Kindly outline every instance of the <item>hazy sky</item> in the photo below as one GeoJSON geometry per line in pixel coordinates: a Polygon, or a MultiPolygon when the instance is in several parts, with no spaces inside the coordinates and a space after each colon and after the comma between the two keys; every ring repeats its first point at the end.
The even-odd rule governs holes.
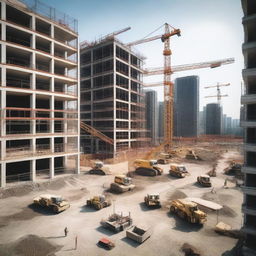
{"type": "MultiPolygon", "coordinates": [[[[228,94],[229,96],[222,99],[224,112],[230,116],[237,118],[239,117],[241,90],[241,84],[242,80],[241,71],[244,65],[241,47],[243,42],[242,11],[240,0],[125,0],[95,0],[91,1],[87,0],[45,0],[44,2],[73,17],[78,20],[79,28],[80,41],[86,40],[90,41],[104,35],[131,25],[131,30],[118,36],[119,39],[125,43],[137,40],[142,38],[166,22],[181,30],[182,37],[173,37],[171,41],[172,57],[172,65],[186,64],[213,60],[232,57],[235,57],[235,63],[214,69],[195,70],[184,72],[180,72],[173,74],[172,79],[179,77],[190,75],[200,75],[200,110],[205,104],[218,101],[214,98],[206,99],[205,95],[216,95],[216,89],[204,89],[204,86],[215,85],[218,83],[231,83],[230,87],[223,87],[222,94],[228,94]]],[[[162,54],[163,46],[161,40],[160,40],[136,46],[135,49],[140,51],[147,58],[144,67],[158,67],[163,66],[163,58],[162,54]]],[[[158,99],[163,100],[163,90],[160,88],[155,88],[158,92],[158,99]]],[[[162,76],[149,78],[150,81],[163,81],[162,76]]],[[[163,30],[155,33],[154,35],[163,33],[163,30]]]]}

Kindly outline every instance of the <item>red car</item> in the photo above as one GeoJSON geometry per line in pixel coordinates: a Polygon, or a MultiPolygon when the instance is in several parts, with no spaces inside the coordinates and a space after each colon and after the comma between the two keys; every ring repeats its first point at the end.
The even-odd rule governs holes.
{"type": "Polygon", "coordinates": [[[107,238],[103,238],[105,237],[101,238],[98,242],[98,245],[105,248],[109,250],[113,249],[115,246],[115,245],[112,241],[107,238]]]}

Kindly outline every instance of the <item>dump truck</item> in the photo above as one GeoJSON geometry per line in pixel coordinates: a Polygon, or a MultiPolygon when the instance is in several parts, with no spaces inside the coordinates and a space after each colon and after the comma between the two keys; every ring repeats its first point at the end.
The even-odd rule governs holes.
{"type": "Polygon", "coordinates": [[[131,239],[139,243],[142,243],[152,235],[152,231],[151,227],[150,227],[143,225],[133,225],[135,226],[131,226],[126,232],[126,237],[131,239]]]}
{"type": "Polygon", "coordinates": [[[161,206],[160,199],[160,195],[158,194],[148,194],[144,197],[144,201],[146,205],[146,206],[151,207],[159,207],[161,206]]]}
{"type": "Polygon", "coordinates": [[[57,195],[43,194],[33,199],[34,203],[34,204],[39,205],[43,207],[46,207],[50,209],[55,213],[59,213],[69,208],[70,206],[70,204],[64,199],[61,196],[57,195]]]}
{"type": "Polygon", "coordinates": [[[205,187],[210,187],[212,186],[211,182],[210,177],[209,175],[201,175],[197,177],[197,182],[201,185],[205,187]]]}
{"type": "Polygon", "coordinates": [[[203,224],[204,223],[207,221],[207,214],[199,209],[197,204],[191,201],[184,199],[176,199],[171,202],[170,211],[171,213],[175,213],[180,217],[191,223],[203,224]]]}
{"type": "Polygon", "coordinates": [[[187,175],[189,174],[185,166],[183,165],[175,164],[171,164],[170,167],[169,173],[171,176],[180,177],[178,178],[183,178],[187,175]]]}
{"type": "Polygon", "coordinates": [[[100,196],[95,196],[90,199],[88,199],[86,205],[87,203],[87,207],[88,206],[94,207],[97,210],[99,210],[105,207],[107,207],[111,205],[111,201],[106,199],[107,198],[103,195],[98,195],[100,196]]]}
{"type": "Polygon", "coordinates": [[[109,168],[104,166],[104,163],[100,161],[96,161],[95,163],[94,161],[94,164],[91,170],[89,170],[89,174],[104,175],[110,174],[110,172],[109,168]]]}
{"type": "Polygon", "coordinates": [[[136,185],[132,184],[132,180],[131,178],[124,175],[116,175],[112,184],[111,182],[110,189],[111,191],[119,193],[123,193],[124,192],[133,190],[136,187],[134,186],[136,185]]]}
{"type": "Polygon", "coordinates": [[[100,222],[102,226],[116,233],[122,231],[132,225],[132,219],[130,215],[130,212],[128,216],[123,216],[122,214],[118,214],[114,213],[115,214],[110,215],[108,219],[104,219],[100,222]]]}
{"type": "Polygon", "coordinates": [[[134,165],[136,169],[135,168],[135,173],[136,173],[143,176],[154,176],[161,175],[163,172],[162,168],[160,168],[157,164],[157,160],[149,160],[137,159],[136,161],[135,159],[134,165]]]}

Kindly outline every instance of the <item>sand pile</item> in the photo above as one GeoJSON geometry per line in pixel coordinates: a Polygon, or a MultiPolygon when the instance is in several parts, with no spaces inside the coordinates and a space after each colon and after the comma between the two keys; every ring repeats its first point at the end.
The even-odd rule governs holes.
{"type": "Polygon", "coordinates": [[[0,255],[17,256],[33,256],[35,255],[40,256],[44,256],[49,255],[54,256],[55,254],[54,253],[60,250],[61,246],[55,244],[50,242],[43,238],[39,237],[35,235],[26,235],[28,236],[24,236],[16,241],[8,244],[2,245],[0,245],[0,255]]]}

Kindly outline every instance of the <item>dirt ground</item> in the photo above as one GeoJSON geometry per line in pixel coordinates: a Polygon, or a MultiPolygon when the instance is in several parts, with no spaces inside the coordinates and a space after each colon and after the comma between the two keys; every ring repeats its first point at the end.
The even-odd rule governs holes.
{"type": "MultiPolygon", "coordinates": [[[[164,172],[163,176],[153,177],[144,177],[135,175],[133,181],[136,186],[135,190],[121,194],[114,194],[107,192],[114,175],[118,173],[126,173],[128,169],[128,161],[113,166],[109,165],[114,174],[103,176],[90,175],[86,173],[87,168],[82,168],[81,175],[71,175],[57,178],[50,182],[43,182],[36,184],[26,183],[21,186],[0,190],[0,256],[8,255],[12,256],[23,255],[29,256],[36,255],[66,256],[73,255],[109,255],[124,256],[129,255],[146,256],[176,256],[185,255],[181,250],[183,243],[189,243],[198,249],[204,256],[233,255],[232,248],[237,244],[237,239],[216,234],[213,229],[218,221],[223,221],[236,229],[240,229],[242,222],[241,206],[242,202],[242,192],[234,183],[233,177],[224,175],[223,170],[232,159],[241,159],[241,154],[236,151],[226,150],[210,161],[176,160],[185,164],[191,175],[183,179],[179,179],[168,175],[168,165],[162,165],[164,172]],[[205,209],[208,215],[207,221],[203,227],[188,223],[168,212],[171,199],[197,197],[213,201],[222,205],[223,209],[219,213],[219,217],[214,211],[205,209]],[[150,238],[140,245],[126,238],[125,231],[115,234],[100,226],[100,220],[107,217],[114,212],[126,214],[131,213],[134,224],[146,224],[152,226],[154,232],[150,238]],[[71,206],[68,210],[56,215],[39,207],[35,207],[32,203],[34,197],[43,193],[59,194],[70,201],[71,206]],[[87,197],[104,193],[112,199],[112,206],[97,211],[85,206],[87,197]],[[213,164],[217,158],[217,177],[212,178],[214,190],[198,186],[195,182],[198,175],[204,174],[211,169],[213,164]],[[149,209],[144,206],[143,199],[146,193],[160,193],[162,208],[156,209],[149,209]],[[108,237],[115,242],[116,246],[113,250],[107,251],[97,246],[97,241],[103,237],[108,237]],[[228,190],[223,187],[226,178],[228,178],[228,190]],[[64,227],[69,229],[68,237],[64,236],[64,227]],[[75,249],[75,237],[78,241],[77,249],[75,249]]],[[[214,155],[210,150],[209,154],[214,155]]]]}

